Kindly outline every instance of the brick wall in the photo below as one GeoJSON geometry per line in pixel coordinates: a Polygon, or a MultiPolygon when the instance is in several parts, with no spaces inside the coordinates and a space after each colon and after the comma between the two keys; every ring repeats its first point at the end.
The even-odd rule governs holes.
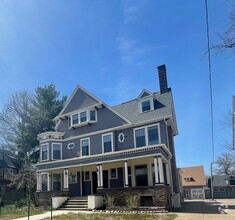
{"type": "Polygon", "coordinates": [[[126,206],[125,198],[130,195],[138,195],[142,198],[147,197],[151,197],[152,199],[152,206],[157,207],[164,207],[169,210],[170,200],[170,187],[166,186],[148,186],[146,187],[134,187],[118,188],[106,189],[108,188],[102,189],[98,189],[98,195],[104,195],[102,196],[109,195],[115,197],[115,200],[116,206],[126,206]]]}

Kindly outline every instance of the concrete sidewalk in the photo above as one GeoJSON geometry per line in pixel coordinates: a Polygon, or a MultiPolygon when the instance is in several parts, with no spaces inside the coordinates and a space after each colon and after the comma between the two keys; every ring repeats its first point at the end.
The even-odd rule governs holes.
{"type": "MultiPolygon", "coordinates": [[[[235,210],[230,210],[228,206],[223,205],[228,203],[228,201],[226,200],[219,201],[201,200],[187,200],[189,201],[185,201],[185,202],[180,209],[175,212],[178,216],[175,220],[235,220],[235,210]],[[228,209],[225,208],[228,207],[228,209]]],[[[230,207],[234,207],[235,203],[235,199],[231,200],[230,199],[229,205],[230,203],[230,207]]]]}
{"type": "MultiPolygon", "coordinates": [[[[77,213],[90,214],[93,212],[87,211],[72,211],[60,210],[56,210],[54,211],[53,212],[53,217],[60,215],[71,213],[75,213],[75,214],[77,213]]],[[[41,214],[30,216],[30,220],[42,220],[46,218],[50,218],[51,216],[51,212],[49,212],[51,211],[47,212],[43,214],[41,214]]],[[[23,218],[12,219],[15,220],[28,220],[28,217],[21,217],[23,218]]]]}

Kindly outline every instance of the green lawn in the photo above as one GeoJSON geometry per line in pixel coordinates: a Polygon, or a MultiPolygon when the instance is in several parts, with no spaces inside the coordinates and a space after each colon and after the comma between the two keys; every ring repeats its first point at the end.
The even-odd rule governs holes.
{"type": "MultiPolygon", "coordinates": [[[[27,208],[15,208],[15,206],[13,205],[7,205],[1,208],[1,212],[0,219],[3,220],[8,220],[12,219],[17,218],[28,216],[28,212],[27,208]]],[[[30,211],[30,215],[32,215],[41,214],[45,212],[45,210],[35,209],[30,211]]]]}
{"type": "MultiPolygon", "coordinates": [[[[85,214],[80,214],[82,213],[76,214],[70,213],[66,215],[61,215],[53,217],[54,220],[78,220],[76,219],[83,220],[174,220],[177,216],[174,214],[139,214],[141,213],[135,214],[109,214],[105,213],[85,214]]],[[[47,218],[43,220],[50,220],[50,218],[47,218]]]]}

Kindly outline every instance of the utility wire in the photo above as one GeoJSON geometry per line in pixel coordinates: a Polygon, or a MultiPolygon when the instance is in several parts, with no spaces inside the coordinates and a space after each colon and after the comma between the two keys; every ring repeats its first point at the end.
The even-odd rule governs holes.
{"type": "Polygon", "coordinates": [[[214,123],[213,106],[213,96],[212,79],[211,61],[211,53],[210,42],[209,27],[209,23],[208,6],[208,2],[209,1],[205,0],[205,4],[206,18],[207,38],[207,42],[208,58],[208,66],[209,74],[210,92],[210,105],[211,123],[211,133],[212,151],[212,160],[214,163],[214,123]]]}

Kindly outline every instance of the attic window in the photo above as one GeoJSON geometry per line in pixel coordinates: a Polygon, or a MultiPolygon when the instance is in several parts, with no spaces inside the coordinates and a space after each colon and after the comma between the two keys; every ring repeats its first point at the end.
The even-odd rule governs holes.
{"type": "Polygon", "coordinates": [[[191,178],[184,178],[186,182],[194,182],[195,181],[194,178],[190,177],[191,178]]]}
{"type": "Polygon", "coordinates": [[[145,100],[147,101],[143,101],[141,102],[142,112],[143,112],[151,110],[151,107],[150,100],[145,100]]]}

